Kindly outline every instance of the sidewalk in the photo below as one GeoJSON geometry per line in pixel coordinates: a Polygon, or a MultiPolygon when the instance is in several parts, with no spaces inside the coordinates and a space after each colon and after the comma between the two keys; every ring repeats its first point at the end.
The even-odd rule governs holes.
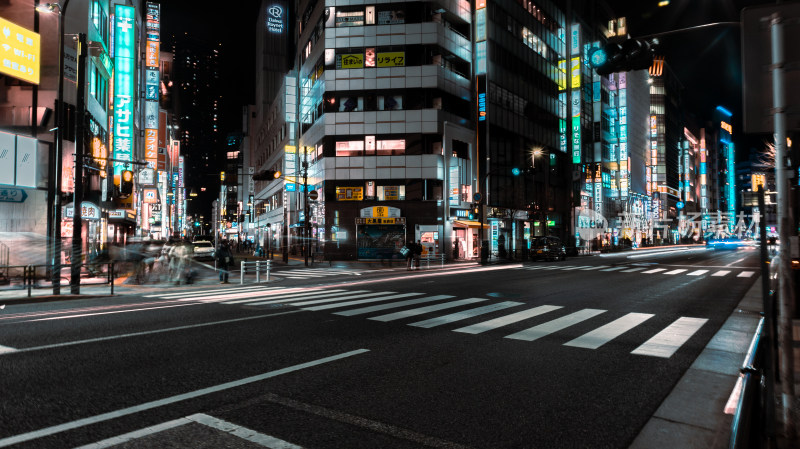
{"type": "MultiPolygon", "coordinates": [[[[739,377],[741,368],[761,317],[762,305],[761,283],[759,277],[737,307],[662,403],[633,442],[631,449],[663,449],[681,448],[690,449],[729,448],[733,415],[724,412],[739,377]]],[[[789,448],[788,442],[779,439],[778,448],[789,448]]],[[[781,423],[777,423],[777,434],[781,434],[781,423]]]]}

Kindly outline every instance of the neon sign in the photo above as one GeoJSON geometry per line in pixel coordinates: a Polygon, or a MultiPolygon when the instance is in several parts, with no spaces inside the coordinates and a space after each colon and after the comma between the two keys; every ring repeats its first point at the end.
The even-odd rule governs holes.
{"type": "Polygon", "coordinates": [[[284,32],[284,26],[283,17],[284,11],[283,7],[277,4],[273,4],[267,8],[267,18],[266,25],[269,32],[280,34],[284,32]]]}

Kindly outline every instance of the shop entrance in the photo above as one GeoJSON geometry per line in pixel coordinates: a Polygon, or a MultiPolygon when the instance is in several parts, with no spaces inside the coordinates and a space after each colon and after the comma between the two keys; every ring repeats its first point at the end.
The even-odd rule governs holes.
{"type": "Polygon", "coordinates": [[[382,219],[366,218],[358,218],[356,222],[357,248],[357,258],[369,260],[399,259],[403,258],[399,251],[404,246],[406,230],[405,218],[401,217],[399,218],[386,218],[382,219]]]}

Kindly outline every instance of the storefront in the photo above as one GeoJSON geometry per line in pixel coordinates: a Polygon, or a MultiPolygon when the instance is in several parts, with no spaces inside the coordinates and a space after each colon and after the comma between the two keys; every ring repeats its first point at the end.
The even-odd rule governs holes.
{"type": "Polygon", "coordinates": [[[360,209],[360,217],[356,218],[356,231],[357,259],[369,260],[401,259],[400,250],[406,242],[406,218],[400,216],[400,209],[392,207],[377,206],[360,209]]]}
{"type": "MultiPolygon", "coordinates": [[[[477,259],[479,255],[480,244],[479,239],[479,232],[481,223],[477,221],[467,220],[457,220],[453,222],[453,252],[452,257],[456,259],[477,259]]],[[[489,228],[485,224],[484,229],[489,228]]]]}

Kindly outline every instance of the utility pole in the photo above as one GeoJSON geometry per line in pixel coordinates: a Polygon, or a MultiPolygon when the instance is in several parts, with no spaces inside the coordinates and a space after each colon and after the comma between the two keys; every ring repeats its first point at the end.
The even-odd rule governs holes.
{"type": "Polygon", "coordinates": [[[304,155],[302,164],[303,168],[304,210],[304,239],[303,246],[304,252],[305,266],[309,267],[310,239],[310,227],[308,187],[308,153],[306,148],[303,148],[303,153],[304,155]]]}
{"type": "Polygon", "coordinates": [[[85,111],[85,90],[86,78],[85,71],[87,43],[85,34],[81,32],[78,36],[78,61],[76,113],[77,117],[75,141],[74,179],[72,244],[70,294],[80,294],[80,278],[82,255],[82,221],[83,179],[83,166],[85,127],[86,116],[85,111]]]}
{"type": "Polygon", "coordinates": [[[790,178],[786,136],[786,110],[784,86],[784,38],[782,16],[778,13],[773,13],[770,18],[774,125],[775,167],[778,209],[778,230],[780,243],[779,250],[778,278],[779,282],[778,295],[779,322],[778,327],[780,379],[782,390],[782,401],[785,436],[791,440],[796,438],[796,424],[792,416],[792,404],[795,394],[793,368],[792,320],[795,295],[792,279],[791,267],[792,219],[790,178]]]}

